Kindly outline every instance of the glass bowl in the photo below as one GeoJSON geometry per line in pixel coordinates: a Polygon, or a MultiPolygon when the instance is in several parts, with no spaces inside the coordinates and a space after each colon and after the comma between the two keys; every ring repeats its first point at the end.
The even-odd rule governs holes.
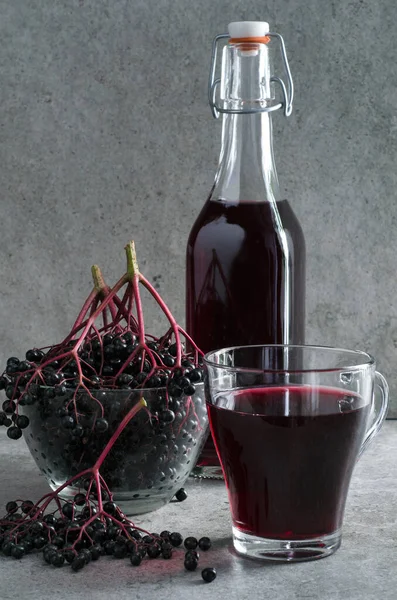
{"type": "MultiPolygon", "coordinates": [[[[68,390],[63,397],[54,396],[54,388],[41,388],[34,404],[21,407],[21,412],[29,417],[30,423],[23,435],[34,459],[53,490],[84,470],[93,466],[120,423],[133,406],[143,397],[148,405],[138,412],[127,425],[105,459],[100,470],[115,500],[126,515],[134,515],[153,511],[168,503],[188,478],[197,460],[208,433],[208,421],[204,395],[204,383],[196,384],[196,392],[192,395],[166,399],[165,387],[135,390],[91,390],[92,397],[85,391],[78,392],[75,398],[78,416],[77,423],[70,429],[65,426],[74,414],[73,390],[68,390]],[[108,425],[106,432],[98,432],[95,424],[98,418],[104,417],[108,425]]],[[[65,487],[60,495],[70,501],[85,482],[77,480],[72,486],[65,487]]]]}

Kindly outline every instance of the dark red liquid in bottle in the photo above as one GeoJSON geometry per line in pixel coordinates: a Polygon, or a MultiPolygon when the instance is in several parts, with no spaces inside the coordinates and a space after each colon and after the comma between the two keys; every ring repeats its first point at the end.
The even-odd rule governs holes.
{"type": "MultiPolygon", "coordinates": [[[[305,247],[303,234],[299,223],[288,202],[284,200],[272,205],[268,202],[241,202],[234,204],[221,200],[214,200],[210,198],[205,204],[190,233],[187,250],[186,312],[188,332],[204,352],[237,345],[280,343],[304,343],[305,294],[305,247]]],[[[210,436],[197,466],[220,466],[211,437],[210,436]]]]}
{"type": "Polygon", "coordinates": [[[234,411],[208,404],[211,429],[222,461],[228,490],[234,526],[246,533],[266,538],[288,540],[310,539],[333,533],[341,527],[348,488],[351,476],[363,438],[368,415],[369,405],[364,406],[361,398],[334,388],[302,386],[284,386],[235,390],[228,396],[229,406],[234,406],[234,411]]]}

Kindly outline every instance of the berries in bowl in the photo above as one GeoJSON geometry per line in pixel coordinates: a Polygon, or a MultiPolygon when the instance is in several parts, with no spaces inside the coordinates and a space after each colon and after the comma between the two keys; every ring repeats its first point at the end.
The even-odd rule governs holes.
{"type": "Polygon", "coordinates": [[[175,320],[156,290],[138,270],[134,246],[131,242],[127,247],[127,271],[112,289],[106,285],[98,267],[93,267],[94,286],[68,336],[60,343],[45,349],[29,349],[24,361],[11,356],[0,381],[6,395],[0,415],[0,424],[6,426],[9,439],[18,439],[23,434],[33,456],[53,490],[58,490],[60,498],[68,500],[80,494],[97,497],[99,489],[104,499],[112,497],[126,514],[136,514],[154,510],[168,502],[183,485],[194,466],[209,431],[202,379],[201,352],[175,320]],[[146,332],[140,290],[141,285],[148,291],[168,321],[169,329],[159,338],[146,332]]]}

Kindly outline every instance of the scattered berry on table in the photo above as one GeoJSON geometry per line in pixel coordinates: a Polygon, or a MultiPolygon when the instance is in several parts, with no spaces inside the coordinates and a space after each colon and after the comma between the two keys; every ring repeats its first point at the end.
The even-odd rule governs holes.
{"type": "Polygon", "coordinates": [[[208,551],[211,547],[211,541],[209,537],[203,537],[199,539],[198,545],[200,549],[204,551],[208,551]]]}
{"type": "Polygon", "coordinates": [[[208,568],[203,569],[201,574],[204,581],[207,583],[213,582],[217,575],[216,569],[211,567],[206,567],[208,568]]]}
{"type": "Polygon", "coordinates": [[[178,532],[172,532],[169,537],[171,543],[174,547],[178,547],[182,544],[183,540],[183,539],[182,535],[178,532]]]}
{"type": "Polygon", "coordinates": [[[187,558],[185,558],[184,562],[184,566],[186,570],[191,571],[197,570],[196,569],[198,565],[198,561],[195,557],[191,556],[187,558]]]}
{"type": "Polygon", "coordinates": [[[184,488],[180,488],[175,495],[176,500],[179,502],[181,502],[187,499],[188,496],[186,491],[184,488]]]}
{"type": "Polygon", "coordinates": [[[185,548],[189,550],[194,550],[197,548],[198,544],[197,538],[190,536],[186,538],[185,537],[184,544],[185,548]]]}

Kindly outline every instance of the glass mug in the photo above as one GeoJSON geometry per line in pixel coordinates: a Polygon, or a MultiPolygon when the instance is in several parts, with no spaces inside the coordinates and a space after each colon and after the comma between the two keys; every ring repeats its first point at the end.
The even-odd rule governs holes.
{"type": "Polygon", "coordinates": [[[227,485],[233,524],[233,543],[237,552],[248,557],[286,561],[299,561],[324,557],[336,551],[341,543],[341,530],[346,499],[352,473],[357,459],[380,428],[385,418],[388,404],[388,385],[383,376],[376,371],[374,359],[366,353],[326,347],[308,346],[265,345],[229,348],[207,353],[204,359],[206,370],[206,397],[211,431],[227,485]],[[375,382],[381,393],[375,396],[374,391],[375,382]]]}

